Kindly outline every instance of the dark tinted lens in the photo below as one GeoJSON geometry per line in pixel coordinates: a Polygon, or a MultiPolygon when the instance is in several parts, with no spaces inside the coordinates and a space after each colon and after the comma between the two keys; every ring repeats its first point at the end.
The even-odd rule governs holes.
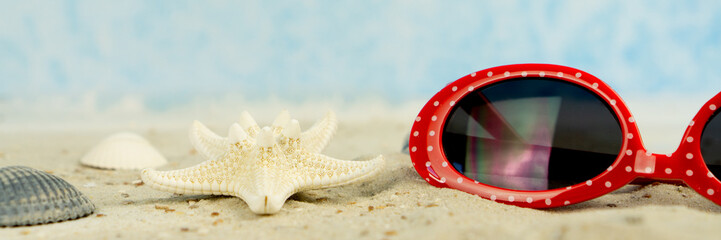
{"type": "Polygon", "coordinates": [[[523,190],[546,190],[568,186],[586,181],[600,174],[613,164],[619,153],[623,143],[622,131],[615,115],[607,104],[595,94],[580,86],[566,82],[544,78],[523,78],[523,79],[504,81],[475,91],[465,97],[455,105],[445,125],[442,140],[445,155],[455,169],[467,176],[485,184],[508,189],[523,190]]]}
{"type": "Polygon", "coordinates": [[[702,134],[700,145],[703,158],[707,166],[712,173],[716,176],[721,176],[721,117],[718,117],[718,110],[710,119],[706,125],[702,134]]]}

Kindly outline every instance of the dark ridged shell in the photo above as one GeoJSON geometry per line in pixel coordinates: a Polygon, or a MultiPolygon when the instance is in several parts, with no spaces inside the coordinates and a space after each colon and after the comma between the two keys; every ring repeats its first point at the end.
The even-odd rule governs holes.
{"type": "Polygon", "coordinates": [[[0,226],[15,226],[41,224],[73,219],[83,217],[92,213],[95,207],[90,200],[74,187],[62,179],[53,175],[27,167],[17,166],[0,168],[0,226]]]}

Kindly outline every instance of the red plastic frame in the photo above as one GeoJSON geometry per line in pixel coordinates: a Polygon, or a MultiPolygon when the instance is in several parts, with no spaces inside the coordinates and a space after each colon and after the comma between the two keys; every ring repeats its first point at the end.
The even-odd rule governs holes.
{"type": "Polygon", "coordinates": [[[708,170],[701,155],[699,141],[706,123],[721,104],[721,92],[709,100],[691,121],[677,150],[673,154],[665,155],[648,153],[643,144],[634,119],[624,102],[609,86],[591,74],[569,67],[546,64],[518,64],[490,68],[467,75],[448,85],[435,95],[423,108],[416,119],[411,131],[409,142],[410,155],[416,170],[432,186],[458,189],[491,200],[523,207],[540,208],[549,208],[577,203],[598,197],[615,190],[638,178],[662,180],[679,180],[684,182],[698,193],[721,206],[721,182],[708,170]],[[448,116],[455,103],[474,90],[501,81],[525,77],[544,77],[574,83],[589,90],[598,95],[610,105],[620,121],[624,139],[621,151],[613,164],[603,173],[585,182],[564,188],[541,191],[522,191],[499,188],[477,182],[456,171],[449,163],[445,157],[441,143],[443,127],[448,116]]]}

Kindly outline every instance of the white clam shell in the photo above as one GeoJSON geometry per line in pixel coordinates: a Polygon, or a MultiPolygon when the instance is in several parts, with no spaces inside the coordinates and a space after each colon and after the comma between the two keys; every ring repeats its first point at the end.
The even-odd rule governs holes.
{"type": "Polygon", "coordinates": [[[109,169],[125,169],[129,170],[149,168],[155,168],[166,164],[167,160],[145,139],[138,134],[127,132],[122,132],[111,135],[99,143],[84,156],[80,162],[85,165],[98,168],[109,169]]]}

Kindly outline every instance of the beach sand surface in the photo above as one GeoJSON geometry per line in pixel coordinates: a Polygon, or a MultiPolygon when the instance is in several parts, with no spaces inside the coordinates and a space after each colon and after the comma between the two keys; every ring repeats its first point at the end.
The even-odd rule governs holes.
{"type": "MultiPolygon", "coordinates": [[[[276,215],[257,215],[252,213],[240,198],[221,196],[179,195],[158,191],[137,183],[139,171],[95,169],[79,165],[79,159],[95,144],[112,133],[129,128],[147,138],[170,162],[159,170],[183,169],[205,160],[191,148],[186,130],[195,118],[171,116],[161,118],[178,124],[143,126],[122,124],[106,128],[27,128],[7,127],[0,129],[0,166],[24,165],[52,173],[68,181],[89,197],[97,208],[94,214],[80,219],[44,225],[0,228],[0,239],[392,239],[718,239],[721,235],[721,208],[685,186],[667,184],[629,185],[597,199],[565,207],[543,210],[522,208],[497,203],[456,190],[436,188],[423,181],[413,169],[409,156],[399,152],[403,139],[410,129],[416,108],[397,115],[360,118],[339,113],[339,130],[323,153],[336,158],[359,161],[381,154],[387,158],[386,167],[374,179],[339,187],[301,192],[291,197],[276,215]]],[[[227,117],[207,125],[223,136],[232,119],[240,113],[230,111],[227,117]]],[[[305,129],[323,113],[318,110],[300,121],[305,129]]],[[[271,114],[258,122],[267,125],[272,118],[271,114]]]]}

